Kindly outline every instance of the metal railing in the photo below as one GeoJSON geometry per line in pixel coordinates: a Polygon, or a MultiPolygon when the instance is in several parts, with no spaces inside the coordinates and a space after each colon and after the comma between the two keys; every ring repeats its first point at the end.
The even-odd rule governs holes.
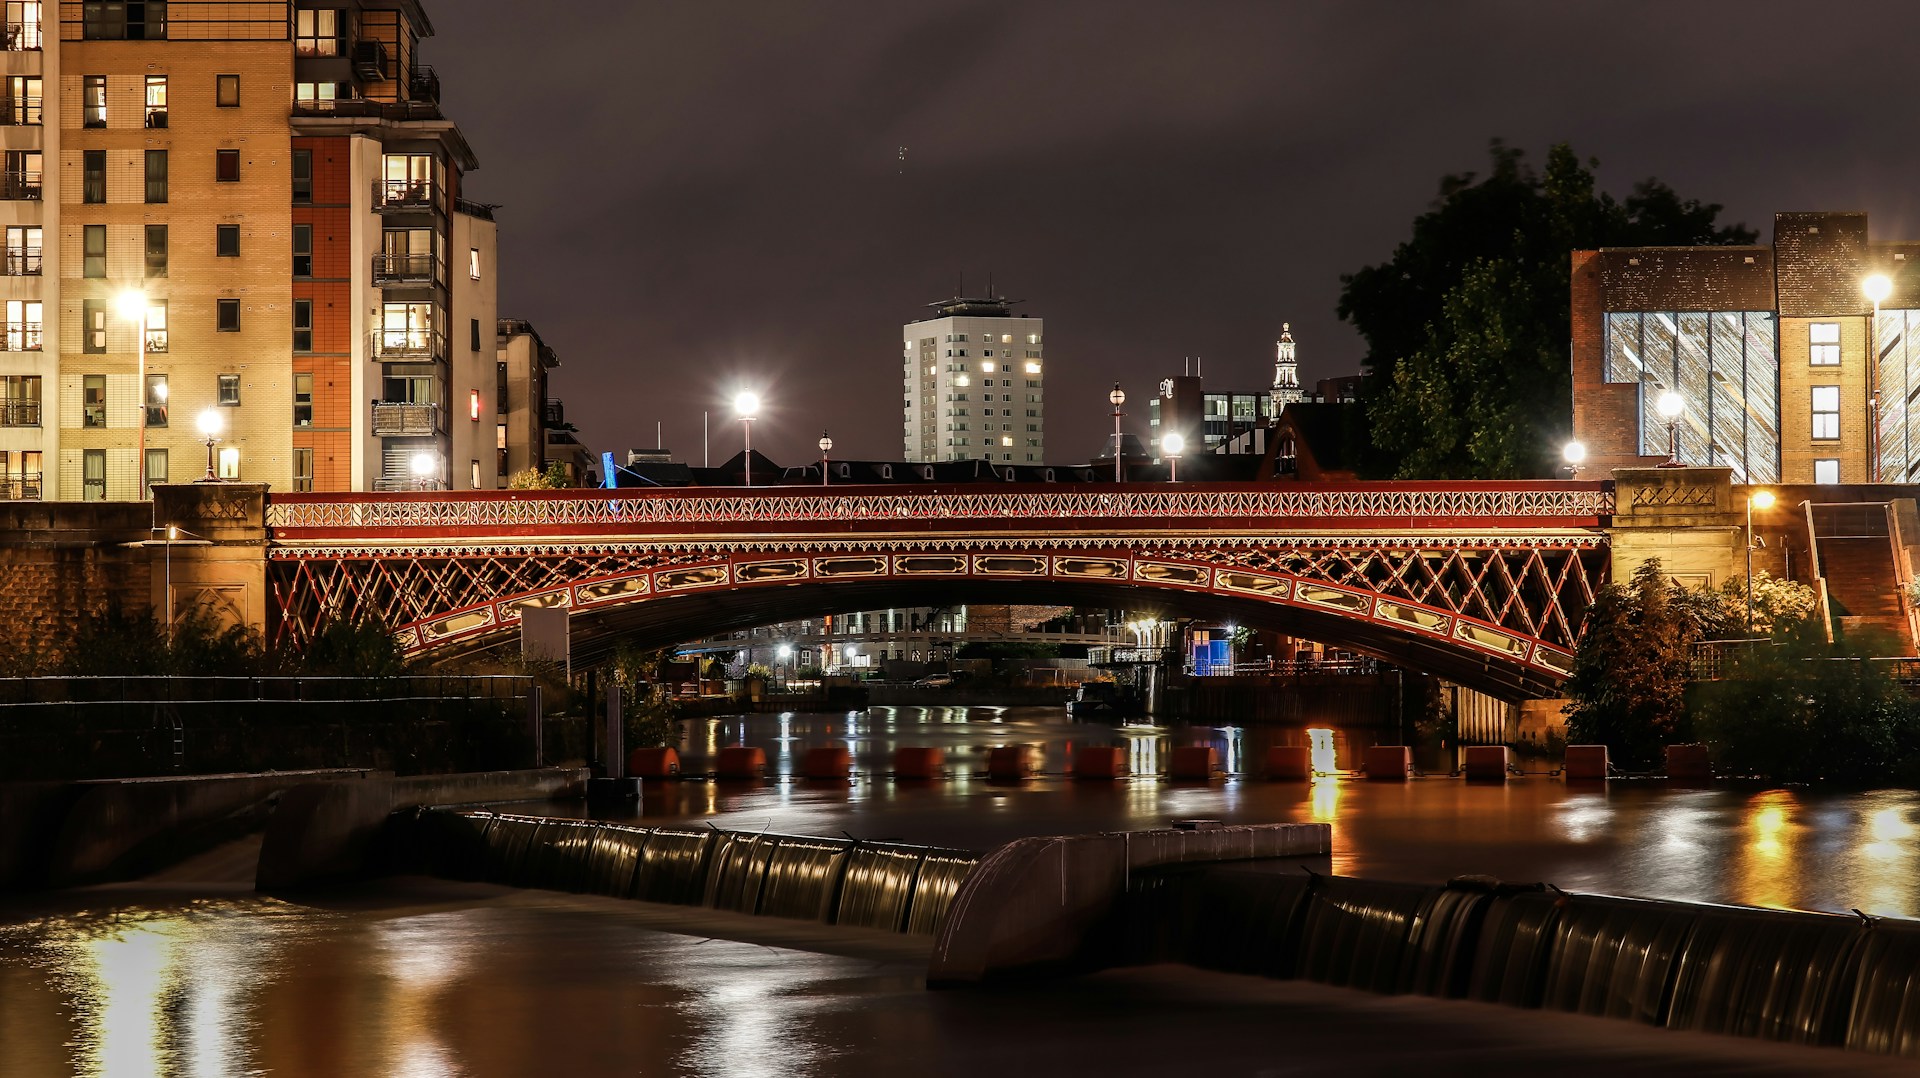
{"type": "Polygon", "coordinates": [[[468,699],[508,702],[527,698],[535,679],[516,675],[404,675],[387,678],[312,676],[128,676],[100,676],[0,678],[0,706],[82,702],[230,702],[255,701],[348,702],[362,700],[468,699]]]}
{"type": "Polygon", "coordinates": [[[40,27],[32,22],[20,24],[6,24],[0,34],[0,41],[4,41],[4,51],[39,51],[42,47],[42,37],[40,27]]]}
{"type": "Polygon", "coordinates": [[[439,119],[443,117],[440,106],[433,102],[388,102],[365,99],[333,99],[314,98],[295,100],[293,108],[297,114],[328,115],[401,121],[439,119]]]}
{"type": "Polygon", "coordinates": [[[376,80],[386,80],[389,55],[386,43],[378,40],[362,40],[355,43],[350,51],[355,74],[363,79],[376,80]]]}
{"type": "Polygon", "coordinates": [[[1382,670],[1377,659],[1360,657],[1351,659],[1238,661],[1231,663],[1196,663],[1188,660],[1183,671],[1189,675],[1221,676],[1298,677],[1308,675],[1327,675],[1348,676],[1378,674],[1382,670]]]}
{"type": "Polygon", "coordinates": [[[39,171],[0,173],[0,200],[41,200],[43,196],[42,175],[39,171]]]}
{"type": "Polygon", "coordinates": [[[40,427],[42,423],[42,402],[38,400],[10,399],[0,399],[0,427],[40,427]]]}
{"type": "Polygon", "coordinates": [[[4,474],[0,476],[0,501],[43,500],[42,472],[35,472],[4,474]]]}
{"type": "Polygon", "coordinates": [[[399,402],[374,402],[373,407],[373,433],[377,436],[412,436],[437,434],[440,430],[439,405],[399,402]]]}
{"type": "Polygon", "coordinates": [[[19,97],[0,97],[0,125],[15,126],[37,126],[43,124],[42,98],[38,96],[27,95],[19,97]]]}
{"type": "Polygon", "coordinates": [[[429,361],[445,359],[448,349],[448,339],[445,334],[434,330],[409,329],[405,330],[378,330],[374,332],[371,350],[376,358],[385,361],[429,361]]]}
{"type": "Polygon", "coordinates": [[[376,282],[401,281],[431,281],[434,276],[435,258],[430,254],[402,254],[386,253],[372,256],[372,276],[376,282]]]}
{"type": "Polygon", "coordinates": [[[430,209],[437,205],[438,199],[435,185],[429,180],[375,180],[373,186],[373,205],[377,211],[430,209]]]}
{"type": "Polygon", "coordinates": [[[0,351],[37,351],[42,350],[43,335],[42,324],[38,322],[7,322],[4,337],[0,337],[0,351]]]}
{"type": "Polygon", "coordinates": [[[7,276],[41,275],[43,267],[42,249],[38,247],[26,247],[24,248],[10,248],[5,251],[4,271],[7,276]]]}
{"type": "Polygon", "coordinates": [[[436,71],[430,66],[421,65],[414,68],[410,74],[408,85],[408,96],[417,101],[438,103],[441,97],[441,85],[436,71]]]}
{"type": "Polygon", "coordinates": [[[489,221],[495,220],[495,206],[491,204],[479,203],[463,198],[455,197],[454,202],[454,207],[457,212],[489,221]]]}

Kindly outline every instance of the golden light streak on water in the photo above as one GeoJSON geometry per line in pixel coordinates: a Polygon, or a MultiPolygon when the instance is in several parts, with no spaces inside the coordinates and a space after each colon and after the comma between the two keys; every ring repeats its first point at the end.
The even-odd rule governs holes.
{"type": "Polygon", "coordinates": [[[1795,854],[1799,832],[1798,816],[1800,807],[1793,794],[1782,789],[1758,794],[1744,807],[1743,828],[1751,840],[1734,853],[1736,881],[1740,901],[1753,905],[1791,909],[1797,896],[1793,887],[1795,854]]]}
{"type": "Polygon", "coordinates": [[[1333,730],[1326,728],[1309,728],[1306,732],[1309,738],[1311,768],[1315,774],[1333,774],[1338,772],[1333,730]]]}

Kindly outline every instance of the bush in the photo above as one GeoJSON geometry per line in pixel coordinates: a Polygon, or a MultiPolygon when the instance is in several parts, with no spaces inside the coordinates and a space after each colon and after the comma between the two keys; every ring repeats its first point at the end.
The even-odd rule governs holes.
{"type": "Polygon", "coordinates": [[[1606,744],[1614,758],[1627,768],[1646,768],[1661,756],[1663,745],[1690,737],[1683,694],[1691,674],[1691,646],[1724,623],[1724,606],[1715,595],[1686,589],[1665,575],[1658,558],[1642,562],[1628,582],[1604,587],[1590,606],[1567,689],[1571,702],[1566,711],[1569,742],[1606,744]]]}

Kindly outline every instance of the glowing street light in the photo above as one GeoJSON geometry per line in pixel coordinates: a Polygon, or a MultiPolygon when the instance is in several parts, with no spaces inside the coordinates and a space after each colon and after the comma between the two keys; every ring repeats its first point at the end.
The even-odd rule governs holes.
{"type": "Polygon", "coordinates": [[[1117,381],[1108,397],[1113,406],[1114,432],[1114,449],[1115,480],[1118,484],[1123,481],[1121,418],[1126,414],[1120,409],[1126,399],[1126,395],[1117,381]]]}
{"type": "Polygon", "coordinates": [[[1747,635],[1750,639],[1754,633],[1753,558],[1754,541],[1753,530],[1753,513],[1756,508],[1764,511],[1773,507],[1777,499],[1770,489],[1749,490],[1746,502],[1746,581],[1747,635]]]}
{"type": "Polygon", "coordinates": [[[1875,273],[1862,280],[1862,290],[1873,306],[1873,314],[1869,326],[1869,341],[1867,367],[1869,402],[1869,420],[1867,425],[1869,481],[1879,481],[1878,362],[1877,336],[1880,306],[1891,295],[1893,284],[1885,274],[1875,273]]]}
{"type": "Polygon", "coordinates": [[[1682,467],[1681,463],[1678,459],[1677,436],[1677,422],[1684,409],[1684,399],[1678,394],[1670,390],[1662,393],[1656,402],[1656,409],[1659,415],[1667,421],[1670,438],[1670,458],[1661,467],[1682,467]]]}
{"type": "Polygon", "coordinates": [[[418,489],[422,490],[433,489],[437,484],[438,458],[432,452],[422,451],[415,453],[411,459],[411,467],[418,489]]]}
{"type": "MultiPolygon", "coordinates": [[[[138,384],[141,397],[137,438],[138,476],[138,497],[144,500],[152,497],[148,489],[145,446],[147,425],[146,347],[148,300],[144,292],[137,289],[127,289],[115,296],[115,307],[121,317],[137,324],[138,384]]],[[[210,467],[208,479],[214,478],[210,467]]]]}
{"type": "Polygon", "coordinates": [[[196,420],[196,426],[206,442],[208,452],[207,471],[201,482],[217,482],[218,478],[215,469],[215,448],[223,423],[220,411],[216,408],[208,408],[200,413],[196,420]]]}
{"type": "Polygon", "coordinates": [[[821,454],[822,474],[822,483],[823,487],[828,485],[828,454],[833,446],[833,441],[824,430],[817,444],[821,454]]]}
{"type": "Polygon", "coordinates": [[[1179,457],[1184,449],[1184,439],[1179,433],[1169,433],[1162,438],[1162,447],[1164,455],[1168,457],[1170,465],[1170,481],[1177,482],[1177,465],[1179,457]]]}
{"type": "Polygon", "coordinates": [[[1577,480],[1578,473],[1587,458],[1587,447],[1580,440],[1571,440],[1564,445],[1562,452],[1563,458],[1569,468],[1571,478],[1577,480]]]}
{"type": "Polygon", "coordinates": [[[742,391],[735,396],[733,404],[736,413],[742,422],[743,428],[745,475],[745,485],[751,488],[751,423],[756,417],[761,405],[760,397],[749,391],[742,391]]]}

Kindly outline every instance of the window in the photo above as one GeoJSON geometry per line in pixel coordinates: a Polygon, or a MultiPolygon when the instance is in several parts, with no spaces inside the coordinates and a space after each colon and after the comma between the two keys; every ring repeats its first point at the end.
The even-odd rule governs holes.
{"type": "Polygon", "coordinates": [[[168,404],[169,396],[168,375],[149,373],[146,377],[144,404],[146,414],[145,422],[148,427],[168,427],[168,404]]]}
{"type": "Polygon", "coordinates": [[[13,375],[0,378],[0,426],[15,427],[37,427],[41,425],[40,411],[42,399],[41,376],[13,375]]]}
{"type": "Polygon", "coordinates": [[[496,477],[503,478],[507,476],[509,468],[508,463],[509,452],[507,446],[507,427],[505,423],[497,423],[496,428],[496,477]]]}
{"type": "Polygon", "coordinates": [[[223,332],[237,332],[240,328],[240,301],[236,299],[218,299],[217,304],[217,330],[223,332]]]}
{"type": "Polygon", "coordinates": [[[86,75],[83,79],[83,126],[87,128],[104,128],[106,124],[106,76],[86,75]]]}
{"type": "Polygon", "coordinates": [[[158,41],[166,39],[166,0],[82,0],[82,38],[88,40],[137,40],[158,41]]]}
{"type": "Polygon", "coordinates": [[[331,112],[339,98],[339,84],[334,82],[315,83],[304,82],[296,84],[296,110],[306,112],[331,112]]]}
{"type": "Polygon", "coordinates": [[[1837,366],[1841,364],[1840,351],[1840,327],[1838,323],[1813,323],[1809,325],[1810,348],[1810,364],[1816,366],[1837,366]]]}
{"type": "Polygon", "coordinates": [[[89,428],[103,428],[107,426],[106,413],[106,379],[104,374],[83,375],[83,426],[89,428]]]}
{"type": "Polygon", "coordinates": [[[478,248],[470,248],[469,263],[470,278],[475,281],[482,280],[481,269],[480,252],[478,248]]]}
{"type": "Polygon", "coordinates": [[[505,415],[508,410],[508,367],[506,363],[502,362],[496,364],[496,414],[505,415]]]}
{"type": "Polygon", "coordinates": [[[145,151],[145,202],[149,204],[165,204],[168,200],[168,152],[164,150],[150,150],[145,151]]]}
{"type": "Polygon", "coordinates": [[[384,201],[402,203],[428,203],[434,200],[435,158],[429,154],[387,154],[383,159],[384,181],[384,201]]]}
{"type": "Polygon", "coordinates": [[[1841,483],[1840,470],[1840,461],[1836,459],[1816,459],[1814,463],[1814,483],[1822,485],[1835,485],[1841,483]]]}
{"type": "Polygon", "coordinates": [[[432,304],[423,302],[388,302],[383,305],[379,344],[382,355],[420,355],[439,351],[432,323],[432,304]]]}
{"type": "Polygon", "coordinates": [[[11,76],[6,79],[6,104],[4,122],[14,125],[40,125],[43,119],[42,110],[42,79],[31,76],[11,76]]]}
{"type": "Polygon", "coordinates": [[[168,231],[166,225],[151,225],[145,225],[145,276],[149,278],[163,278],[167,276],[168,258],[168,231]]]}
{"type": "Polygon", "coordinates": [[[480,462],[477,458],[470,461],[470,487],[473,489],[480,489],[481,485],[481,479],[480,462]]]}
{"type": "Polygon", "coordinates": [[[4,46],[8,51],[38,50],[42,48],[41,28],[42,14],[42,3],[38,0],[5,0],[4,46]]]}
{"type": "Polygon", "coordinates": [[[163,75],[147,75],[145,82],[145,127],[150,128],[167,128],[167,77],[163,75]]]}
{"type": "Polygon", "coordinates": [[[309,299],[296,299],[292,305],[292,322],[293,332],[292,349],[296,352],[311,352],[313,348],[313,301],[309,299]]]}
{"type": "Polygon", "coordinates": [[[168,351],[169,340],[167,300],[149,300],[144,329],[145,333],[145,349],[151,353],[164,353],[168,351]]]}
{"type": "Polygon", "coordinates": [[[292,185],[292,200],[298,203],[310,203],[313,198],[312,173],[312,152],[308,150],[295,150],[292,154],[291,163],[292,185]]]}
{"type": "Polygon", "coordinates": [[[104,501],[106,496],[106,451],[102,449],[84,449],[83,454],[83,501],[104,501]]]}
{"type": "Polygon", "coordinates": [[[89,278],[106,278],[106,225],[85,225],[83,229],[83,276],[89,278]]]}
{"type": "Polygon", "coordinates": [[[7,319],[5,345],[8,351],[39,351],[43,347],[42,301],[9,300],[5,307],[7,319]]]}
{"type": "Polygon", "coordinates": [[[240,76],[236,74],[218,74],[216,78],[216,106],[224,108],[238,107],[240,102],[240,76]]]}
{"type": "Polygon", "coordinates": [[[292,229],[293,276],[298,277],[311,277],[313,273],[312,240],[312,226],[308,224],[295,224],[292,229]]]}
{"type": "Polygon", "coordinates": [[[238,182],[240,178],[240,158],[238,149],[221,149],[216,151],[216,182],[238,182]]]}
{"type": "Polygon", "coordinates": [[[5,269],[7,275],[39,275],[42,271],[42,228],[38,226],[8,226],[5,233],[7,246],[5,269]]]}
{"type": "Polygon", "coordinates": [[[104,150],[84,150],[83,155],[83,202],[90,204],[106,203],[106,167],[104,150]]]}
{"type": "Polygon", "coordinates": [[[1811,390],[1812,426],[1811,437],[1816,440],[1832,440],[1840,438],[1840,390],[1838,386],[1813,386],[1811,390]]]}
{"type": "Polygon", "coordinates": [[[295,373],[293,392],[293,426],[298,427],[310,427],[313,423],[313,409],[314,375],[310,373],[295,373]]]}
{"type": "Polygon", "coordinates": [[[241,478],[240,471],[240,452],[239,447],[222,447],[218,453],[218,478],[226,480],[237,480],[241,478]]]}
{"type": "Polygon", "coordinates": [[[83,352],[95,354],[105,353],[106,349],[106,313],[104,301],[92,299],[83,300],[83,352]]]}
{"type": "Polygon", "coordinates": [[[222,406],[237,407],[241,404],[240,395],[241,383],[239,374],[218,374],[217,379],[217,404],[222,406]]]}
{"type": "Polygon", "coordinates": [[[220,257],[240,257],[240,227],[236,224],[218,224],[216,228],[216,254],[220,257]]]}
{"type": "Polygon", "coordinates": [[[293,448],[293,488],[296,493],[311,492],[314,488],[313,470],[314,460],[314,450],[310,448],[293,448]]]}
{"type": "Polygon", "coordinates": [[[328,9],[296,10],[295,17],[296,55],[315,57],[337,56],[341,51],[341,30],[346,22],[343,11],[328,9]]]}
{"type": "Polygon", "coordinates": [[[470,331],[471,337],[470,346],[470,350],[475,351],[480,351],[481,345],[480,323],[478,319],[470,319],[470,331]]]}

